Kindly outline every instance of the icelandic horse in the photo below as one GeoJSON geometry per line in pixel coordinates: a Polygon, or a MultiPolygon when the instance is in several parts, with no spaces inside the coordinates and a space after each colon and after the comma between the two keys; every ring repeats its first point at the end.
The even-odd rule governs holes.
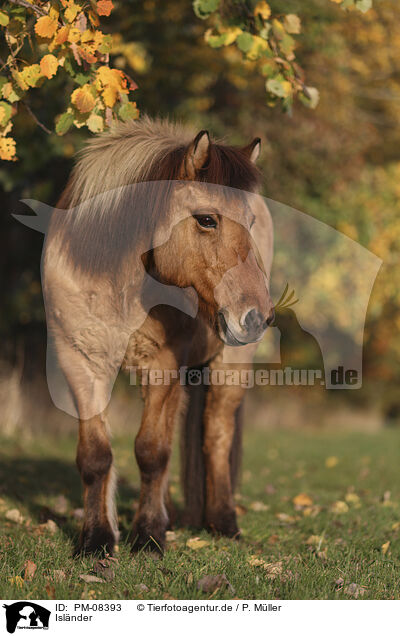
{"type": "Polygon", "coordinates": [[[213,142],[207,131],[195,133],[184,126],[147,118],[116,125],[108,132],[93,138],[83,150],[49,225],[43,255],[43,285],[48,331],[79,420],[77,463],[83,485],[84,519],[80,543],[82,552],[106,551],[111,554],[119,536],[114,498],[115,477],[106,414],[113,383],[120,367],[146,369],[162,375],[168,371],[170,380],[143,385],[144,412],[134,446],[141,477],[140,498],[132,529],[132,543],[135,550],[146,547],[162,553],[169,524],[168,470],[174,425],[178,418],[183,418],[182,470],[187,522],[233,538],[239,535],[233,497],[239,464],[241,436],[241,409],[245,388],[227,383],[193,386],[182,383],[179,369],[205,368],[222,371],[230,366],[248,368],[259,341],[275,316],[269,292],[269,277],[272,258],[272,222],[267,208],[258,192],[261,175],[255,165],[260,149],[259,137],[243,149],[213,142]]]}

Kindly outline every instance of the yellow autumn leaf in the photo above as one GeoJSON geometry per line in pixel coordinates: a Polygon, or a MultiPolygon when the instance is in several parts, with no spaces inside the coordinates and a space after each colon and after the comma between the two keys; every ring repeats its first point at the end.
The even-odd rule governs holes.
{"type": "Polygon", "coordinates": [[[335,514],[343,514],[348,512],[349,508],[349,507],[346,502],[342,501],[337,501],[333,503],[331,507],[331,511],[335,514]]]}
{"type": "Polygon", "coordinates": [[[51,54],[47,54],[41,59],[40,64],[40,68],[43,75],[49,79],[54,76],[57,72],[58,66],[58,61],[55,56],[51,54]]]}
{"type": "Polygon", "coordinates": [[[390,541],[388,541],[381,546],[381,550],[384,556],[388,552],[390,545],[390,541]]]}
{"type": "Polygon", "coordinates": [[[308,495],[305,493],[301,493],[294,497],[292,501],[295,506],[304,507],[312,506],[313,502],[312,498],[308,495]]]}
{"type": "Polygon", "coordinates": [[[111,108],[114,106],[118,96],[118,91],[114,87],[108,86],[103,92],[102,94],[105,105],[111,108]]]}
{"type": "Polygon", "coordinates": [[[70,43],[78,43],[81,37],[81,33],[78,28],[74,27],[75,28],[70,28],[68,34],[67,38],[70,43]]]}
{"type": "Polygon", "coordinates": [[[49,16],[42,16],[37,20],[35,27],[35,31],[40,37],[47,38],[52,38],[56,31],[58,26],[58,22],[54,19],[49,16]]]}
{"type": "Polygon", "coordinates": [[[330,456],[326,458],[325,462],[325,466],[328,468],[332,468],[336,466],[339,462],[339,459],[335,456],[330,456]]]}
{"type": "Polygon", "coordinates": [[[8,579],[11,585],[16,586],[14,587],[22,588],[24,585],[24,581],[21,576],[16,576],[8,579]]]}
{"type": "Polygon", "coordinates": [[[60,45],[67,41],[69,32],[69,27],[65,26],[62,26],[57,32],[55,35],[53,42],[54,45],[60,45]]]}
{"type": "Polygon", "coordinates": [[[68,22],[73,22],[75,19],[79,11],[80,13],[81,9],[80,5],[76,5],[73,1],[68,3],[68,6],[64,14],[65,17],[68,22]]]}
{"type": "Polygon", "coordinates": [[[271,11],[270,7],[266,1],[262,0],[257,3],[257,4],[254,9],[254,15],[260,15],[263,19],[267,20],[270,16],[271,15],[271,11]]]}
{"type": "Polygon", "coordinates": [[[71,96],[71,101],[81,113],[85,113],[90,112],[93,108],[95,104],[95,99],[92,94],[89,86],[84,86],[75,90],[74,90],[71,96]]]}
{"type": "Polygon", "coordinates": [[[350,504],[354,504],[357,507],[359,507],[360,503],[360,497],[355,493],[350,492],[346,494],[345,498],[346,502],[350,504]]]}
{"type": "Polygon", "coordinates": [[[8,137],[0,137],[0,159],[3,159],[3,161],[16,161],[15,150],[15,140],[8,137]]]}
{"type": "Polygon", "coordinates": [[[237,37],[244,31],[238,27],[229,27],[225,29],[220,29],[221,34],[223,33],[226,37],[225,41],[224,42],[224,46],[227,46],[231,44],[236,41],[237,37]]]}
{"type": "Polygon", "coordinates": [[[186,543],[187,547],[194,550],[198,550],[207,547],[209,544],[209,542],[205,540],[202,540],[198,537],[193,537],[195,538],[188,539],[186,543]]]}

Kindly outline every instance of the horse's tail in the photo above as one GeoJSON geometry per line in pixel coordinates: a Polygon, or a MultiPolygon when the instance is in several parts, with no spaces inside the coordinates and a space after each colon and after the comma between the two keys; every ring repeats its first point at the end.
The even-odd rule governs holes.
{"type": "MultiPolygon", "coordinates": [[[[205,502],[205,465],[203,451],[203,415],[207,390],[207,386],[202,384],[187,387],[188,397],[188,405],[182,426],[181,441],[181,476],[185,502],[185,523],[195,527],[200,527],[204,524],[205,502]]],[[[231,482],[234,490],[238,482],[241,463],[243,412],[243,405],[241,403],[235,415],[235,430],[230,457],[231,482]]]]}

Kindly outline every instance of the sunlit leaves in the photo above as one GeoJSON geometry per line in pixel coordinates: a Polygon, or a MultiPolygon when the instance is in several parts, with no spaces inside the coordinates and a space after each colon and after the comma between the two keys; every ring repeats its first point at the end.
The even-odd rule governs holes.
{"type": "MultiPolygon", "coordinates": [[[[137,118],[139,113],[135,103],[130,102],[129,93],[136,89],[136,85],[122,70],[110,68],[108,56],[112,47],[112,36],[104,34],[99,27],[99,16],[109,16],[114,7],[112,0],[101,0],[87,4],[82,0],[52,0],[46,4],[32,1],[31,5],[39,7],[37,11],[26,7],[17,7],[11,2],[5,2],[0,13],[0,27],[6,28],[6,42],[10,49],[10,54],[3,68],[4,76],[0,76],[0,98],[4,100],[0,106],[0,157],[5,160],[15,160],[15,142],[8,136],[12,126],[12,117],[17,111],[15,105],[28,94],[31,89],[38,89],[48,80],[61,75],[66,88],[65,92],[67,100],[65,112],[56,117],[55,130],[58,135],[64,135],[73,125],[79,128],[86,125],[92,133],[102,132],[115,119],[126,121],[130,118],[137,118]],[[23,55],[15,56],[29,39],[30,59],[24,59],[23,55]]],[[[120,59],[124,59],[124,51],[120,50],[120,59]]]]}
{"type": "Polygon", "coordinates": [[[52,54],[48,54],[43,57],[40,62],[40,68],[42,75],[49,79],[53,77],[56,73],[58,68],[58,61],[56,57],[52,54]]]}
{"type": "MultiPolygon", "coordinates": [[[[264,0],[252,0],[244,6],[240,3],[230,5],[230,10],[217,0],[194,0],[193,5],[195,14],[202,19],[209,18],[213,25],[205,34],[205,39],[211,48],[218,48],[235,44],[238,50],[242,53],[244,60],[256,63],[259,72],[268,78],[265,84],[267,95],[267,102],[271,107],[280,102],[284,109],[290,110],[295,96],[299,96],[303,104],[310,108],[315,108],[319,100],[318,90],[313,87],[307,87],[304,83],[301,70],[297,64],[295,55],[296,43],[295,37],[301,33],[301,21],[299,16],[293,13],[274,15],[268,2],[264,0]]],[[[332,0],[346,8],[349,4],[362,11],[366,11],[371,5],[372,0],[332,0]]]]}
{"type": "Polygon", "coordinates": [[[49,38],[53,37],[57,29],[58,24],[56,20],[48,16],[40,17],[35,26],[35,30],[36,34],[43,38],[49,38]]]}
{"type": "Polygon", "coordinates": [[[77,109],[81,113],[86,113],[90,112],[93,108],[95,104],[95,100],[92,92],[89,85],[85,85],[81,88],[79,88],[74,91],[71,96],[71,102],[77,109]]]}

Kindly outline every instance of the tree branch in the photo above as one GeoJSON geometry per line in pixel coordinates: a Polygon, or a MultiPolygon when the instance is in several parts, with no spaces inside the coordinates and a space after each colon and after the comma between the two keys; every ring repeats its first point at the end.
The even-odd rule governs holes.
{"type": "Polygon", "coordinates": [[[31,4],[26,0],[7,0],[11,3],[20,6],[24,8],[29,9],[40,15],[48,15],[48,14],[45,10],[40,7],[33,4],[31,4]]]}
{"type": "Polygon", "coordinates": [[[52,131],[47,128],[44,124],[40,122],[27,103],[23,101],[19,102],[24,106],[30,115],[34,120],[38,126],[48,134],[51,135],[52,131]]]}

